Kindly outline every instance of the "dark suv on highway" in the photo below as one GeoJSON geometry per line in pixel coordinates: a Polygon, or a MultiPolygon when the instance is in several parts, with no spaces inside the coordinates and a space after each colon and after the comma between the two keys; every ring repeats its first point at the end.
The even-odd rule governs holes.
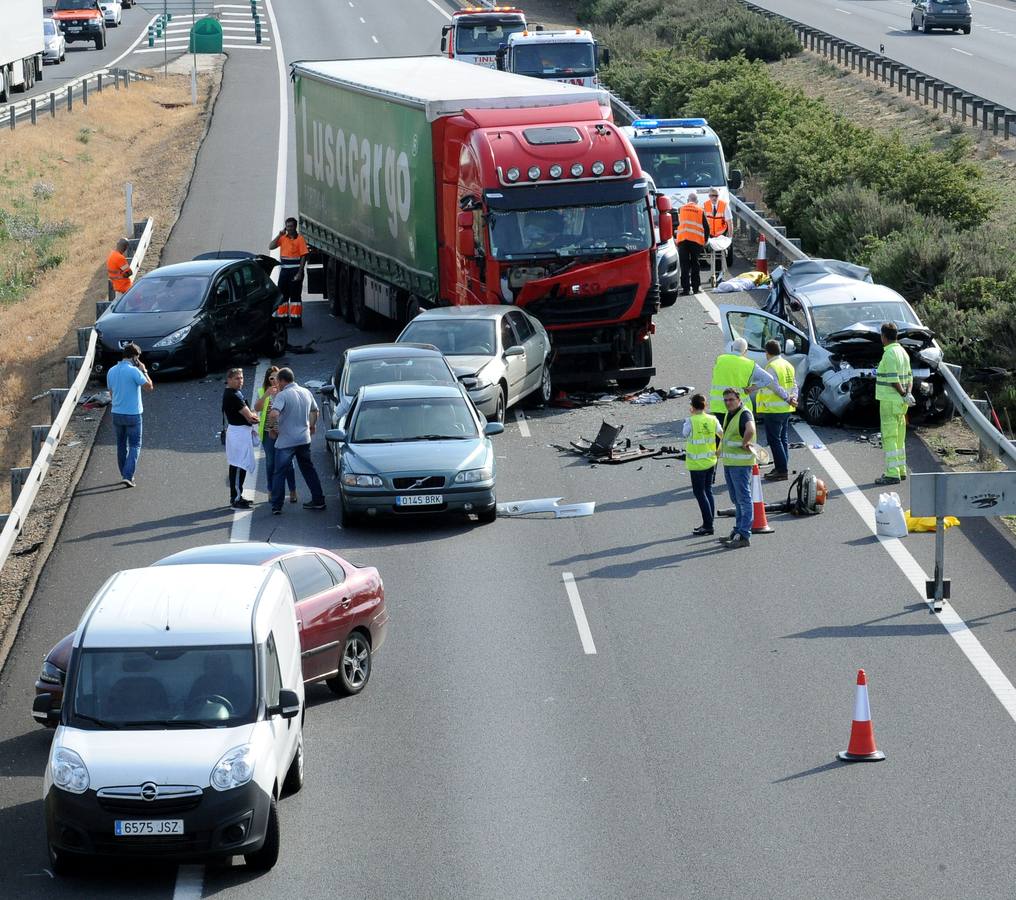
{"type": "Polygon", "coordinates": [[[97,0],[57,0],[52,8],[52,14],[63,34],[67,44],[80,41],[93,42],[96,50],[102,50],[106,44],[106,30],[104,13],[97,0]]]}
{"type": "Polygon", "coordinates": [[[911,31],[923,30],[927,34],[934,28],[947,29],[970,34],[972,19],[971,4],[966,0],[914,0],[911,15],[911,31]]]}

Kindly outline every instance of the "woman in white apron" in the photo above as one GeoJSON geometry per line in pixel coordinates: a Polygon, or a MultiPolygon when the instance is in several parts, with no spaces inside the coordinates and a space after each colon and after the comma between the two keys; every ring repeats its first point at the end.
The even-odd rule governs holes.
{"type": "Polygon", "coordinates": [[[227,373],[226,384],[222,401],[222,412],[225,424],[225,446],[228,468],[228,479],[230,494],[230,505],[236,509],[249,509],[252,505],[250,501],[243,498],[243,490],[246,473],[255,471],[255,459],[254,448],[257,442],[257,429],[258,417],[247,405],[242,392],[244,377],[242,368],[231,368],[227,373]]]}

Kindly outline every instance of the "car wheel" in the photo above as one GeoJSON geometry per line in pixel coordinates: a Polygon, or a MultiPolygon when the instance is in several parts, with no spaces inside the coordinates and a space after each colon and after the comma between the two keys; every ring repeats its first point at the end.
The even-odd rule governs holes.
{"type": "Polygon", "coordinates": [[[914,16],[912,14],[911,19],[911,30],[915,32],[918,31],[918,25],[914,16]]]}
{"type": "Polygon", "coordinates": [[[61,53],[59,60],[61,63],[65,61],[66,55],[66,53],[65,48],[61,53]]]}
{"type": "Polygon", "coordinates": [[[923,24],[923,32],[926,34],[931,33],[932,28],[926,20],[923,24]]]}
{"type": "MultiPolygon", "coordinates": [[[[646,339],[638,343],[632,355],[633,366],[637,368],[652,366],[653,362],[653,355],[651,339],[646,339]]],[[[618,387],[626,393],[642,389],[648,386],[651,380],[650,376],[643,376],[635,378],[618,378],[618,387]]]]}
{"type": "Polygon", "coordinates": [[[660,307],[663,308],[669,308],[676,304],[679,295],[679,291],[670,291],[666,292],[661,292],[660,307]]]}
{"type": "Polygon", "coordinates": [[[493,422],[503,423],[505,419],[507,401],[506,396],[506,387],[501,383],[498,387],[498,392],[494,411],[492,415],[488,417],[488,421],[493,422]]]}
{"type": "Polygon", "coordinates": [[[257,851],[244,855],[245,864],[253,870],[262,871],[268,871],[274,867],[278,859],[280,847],[280,828],[278,816],[276,799],[271,797],[265,839],[261,848],[257,851]]]}
{"type": "Polygon", "coordinates": [[[527,400],[529,405],[539,407],[548,405],[553,395],[553,385],[552,380],[551,367],[549,362],[545,362],[542,373],[539,387],[528,396],[527,400]]]}
{"type": "Polygon", "coordinates": [[[266,340],[264,349],[266,353],[270,358],[274,359],[284,355],[288,345],[288,334],[286,322],[281,318],[273,317],[268,337],[266,340]]]}
{"type": "Polygon", "coordinates": [[[95,38],[94,45],[96,50],[103,50],[105,46],[106,42],[106,38],[105,31],[103,31],[95,38]]]}
{"type": "Polygon", "coordinates": [[[57,876],[68,876],[76,874],[80,870],[82,859],[76,855],[67,853],[49,845],[48,849],[49,861],[49,867],[52,873],[57,876]]]}
{"type": "Polygon", "coordinates": [[[195,374],[200,377],[205,376],[209,370],[209,361],[210,357],[209,344],[207,339],[202,339],[199,343],[195,353],[193,368],[195,374]]]}
{"type": "Polygon", "coordinates": [[[806,422],[812,425],[827,425],[833,422],[834,418],[820,398],[824,388],[820,379],[812,378],[807,381],[801,395],[799,408],[806,422]]]}
{"type": "MultiPolygon", "coordinates": [[[[361,514],[354,512],[348,508],[343,497],[340,488],[339,497],[339,503],[338,524],[340,528],[347,529],[352,528],[359,524],[361,520],[361,514]]],[[[339,475],[339,468],[336,462],[336,474],[339,475]]]]}
{"type": "Polygon", "coordinates": [[[304,781],[304,754],[303,739],[301,734],[298,740],[296,752],[286,775],[283,785],[283,793],[288,796],[299,792],[303,785],[304,781]]]}
{"type": "Polygon", "coordinates": [[[968,36],[971,32],[971,26],[964,26],[962,29],[962,33],[968,36]]]}
{"type": "Polygon", "coordinates": [[[339,657],[339,666],[337,674],[326,681],[329,688],[338,696],[352,696],[361,692],[367,684],[371,673],[372,663],[371,647],[368,640],[362,632],[353,631],[346,639],[339,657]]]}
{"type": "Polygon", "coordinates": [[[476,514],[480,524],[489,524],[494,522],[497,517],[497,512],[496,501],[489,509],[483,510],[476,514]]]}

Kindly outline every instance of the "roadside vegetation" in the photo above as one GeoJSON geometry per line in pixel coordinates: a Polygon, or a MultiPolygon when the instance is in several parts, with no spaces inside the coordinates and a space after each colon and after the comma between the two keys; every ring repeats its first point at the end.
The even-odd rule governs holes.
{"type": "Polygon", "coordinates": [[[764,203],[813,256],[842,258],[869,266],[875,279],[893,287],[913,302],[928,325],[936,331],[950,361],[962,365],[969,375],[991,376],[992,402],[1016,415],[1016,373],[1003,376],[991,369],[1016,369],[1016,228],[996,214],[1002,206],[965,136],[957,133],[941,148],[861,125],[833,110],[824,100],[779,82],[769,64],[802,52],[790,28],[751,12],[731,0],[579,0],[577,14],[612,51],[611,64],[604,72],[605,81],[647,116],[705,116],[720,135],[729,158],[759,186],[764,203]]]}

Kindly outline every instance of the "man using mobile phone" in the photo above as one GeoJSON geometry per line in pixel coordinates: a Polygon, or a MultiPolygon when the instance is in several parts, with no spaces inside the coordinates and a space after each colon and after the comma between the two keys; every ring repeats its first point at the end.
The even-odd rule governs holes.
{"type": "Polygon", "coordinates": [[[155,387],[141,358],[141,350],[135,342],[128,342],[122,349],[122,359],[118,364],[110,368],[107,374],[107,386],[112,396],[112,416],[117,442],[117,461],[122,483],[132,489],[135,485],[134,478],[142,443],[142,417],[143,409],[141,390],[151,391],[155,387]]]}
{"type": "Polygon", "coordinates": [[[287,317],[289,324],[295,327],[302,327],[302,293],[305,269],[309,250],[304,238],[297,232],[297,219],[290,217],[285,220],[285,226],[272,241],[269,246],[269,250],[280,249],[280,272],[278,285],[282,293],[284,302],[278,309],[277,316],[287,317]]]}

